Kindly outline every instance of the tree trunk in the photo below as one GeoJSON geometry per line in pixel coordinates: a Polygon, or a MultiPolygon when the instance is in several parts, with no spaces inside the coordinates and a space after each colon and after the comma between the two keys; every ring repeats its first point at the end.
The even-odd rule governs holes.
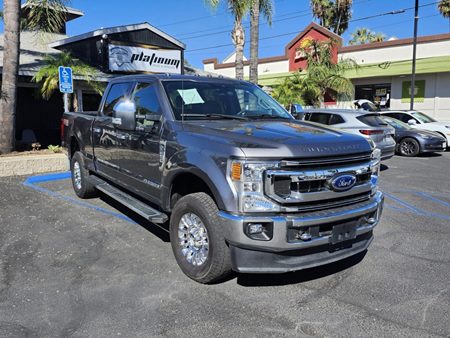
{"type": "Polygon", "coordinates": [[[236,51],[236,57],[235,66],[236,78],[240,80],[244,80],[244,74],[243,53],[245,41],[244,31],[242,25],[242,20],[236,20],[234,26],[232,34],[233,43],[234,43],[236,51]]]}
{"type": "Polygon", "coordinates": [[[0,108],[0,154],[8,153],[12,151],[14,147],[15,137],[15,117],[19,61],[20,47],[20,12],[21,0],[4,0],[4,7],[3,11],[4,17],[4,45],[3,66],[0,108]]]}
{"type": "Polygon", "coordinates": [[[260,0],[253,0],[252,4],[251,17],[251,27],[250,50],[250,71],[249,78],[251,83],[258,84],[258,68],[259,34],[260,0]]]}

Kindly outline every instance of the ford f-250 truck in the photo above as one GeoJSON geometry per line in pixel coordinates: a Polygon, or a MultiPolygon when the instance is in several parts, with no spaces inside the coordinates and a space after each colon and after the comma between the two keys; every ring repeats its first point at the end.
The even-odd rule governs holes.
{"type": "Polygon", "coordinates": [[[116,78],[109,83],[97,112],[79,113],[65,113],[62,120],[63,142],[70,156],[73,187],[80,198],[94,197],[100,190],[152,222],[168,228],[174,255],[179,266],[187,276],[201,283],[217,282],[233,270],[246,273],[278,273],[299,270],[340,260],[367,249],[373,238],[373,230],[379,221],[383,205],[383,195],[378,189],[380,151],[363,138],[311,123],[298,121],[260,88],[247,82],[221,78],[159,75],[139,75],[116,78]]]}

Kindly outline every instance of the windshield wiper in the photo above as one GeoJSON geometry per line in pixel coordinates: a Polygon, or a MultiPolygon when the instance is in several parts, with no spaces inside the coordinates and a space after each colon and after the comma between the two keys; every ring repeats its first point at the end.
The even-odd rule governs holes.
{"type": "Polygon", "coordinates": [[[267,114],[262,114],[260,115],[249,115],[248,118],[255,119],[276,119],[291,120],[291,118],[290,117],[276,116],[271,115],[267,114]]]}
{"type": "Polygon", "coordinates": [[[193,114],[189,113],[187,114],[182,114],[179,116],[184,117],[191,117],[206,118],[211,119],[209,118],[226,119],[245,120],[244,121],[248,120],[248,118],[234,115],[218,114],[193,114]]]}

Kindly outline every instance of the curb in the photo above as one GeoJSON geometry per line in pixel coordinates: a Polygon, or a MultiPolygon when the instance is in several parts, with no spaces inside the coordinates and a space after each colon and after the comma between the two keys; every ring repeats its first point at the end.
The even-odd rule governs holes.
{"type": "Polygon", "coordinates": [[[35,155],[13,156],[0,157],[0,177],[30,175],[42,173],[65,171],[69,170],[69,162],[67,156],[64,154],[47,154],[43,155],[35,155]]]}

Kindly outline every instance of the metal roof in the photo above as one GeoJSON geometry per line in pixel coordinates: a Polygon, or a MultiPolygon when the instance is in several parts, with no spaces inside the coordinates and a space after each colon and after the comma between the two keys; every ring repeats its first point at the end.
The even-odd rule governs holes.
{"type": "Polygon", "coordinates": [[[48,46],[55,48],[86,39],[98,36],[102,36],[104,34],[110,34],[121,33],[139,30],[147,29],[160,36],[183,49],[185,49],[186,45],[178,40],[160,30],[146,22],[143,23],[106,28],[103,28],[61,40],[53,42],[48,46]]]}

